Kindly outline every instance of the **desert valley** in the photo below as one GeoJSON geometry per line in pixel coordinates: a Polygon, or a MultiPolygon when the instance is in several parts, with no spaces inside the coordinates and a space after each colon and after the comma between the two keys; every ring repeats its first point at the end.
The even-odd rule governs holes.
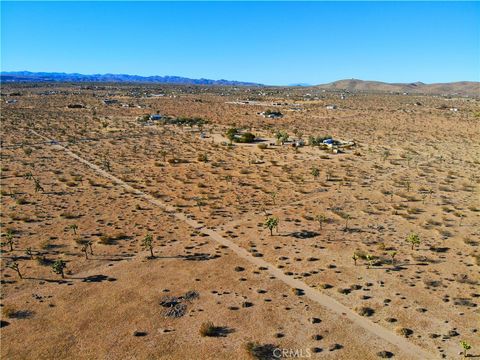
{"type": "Polygon", "coordinates": [[[101,83],[4,83],[2,87],[1,198],[2,255],[1,272],[1,354],[3,359],[252,359],[305,358],[345,359],[460,359],[465,355],[480,357],[480,99],[475,96],[310,87],[216,86],[101,83]]]}

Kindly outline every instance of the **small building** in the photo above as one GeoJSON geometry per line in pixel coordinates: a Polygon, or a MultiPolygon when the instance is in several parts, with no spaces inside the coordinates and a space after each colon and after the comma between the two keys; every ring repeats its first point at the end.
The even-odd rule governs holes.
{"type": "Polygon", "coordinates": [[[328,110],[332,110],[337,109],[337,105],[331,104],[333,105],[326,105],[326,109],[328,110]]]}

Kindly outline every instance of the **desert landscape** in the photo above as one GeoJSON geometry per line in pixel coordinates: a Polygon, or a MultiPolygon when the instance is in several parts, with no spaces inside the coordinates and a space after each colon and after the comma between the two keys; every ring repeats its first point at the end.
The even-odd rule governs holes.
{"type": "Polygon", "coordinates": [[[305,358],[346,359],[444,359],[480,358],[479,310],[480,300],[480,103],[477,84],[472,94],[416,93],[359,87],[295,87],[172,85],[115,83],[4,83],[2,87],[1,196],[2,259],[1,266],[1,354],[3,359],[252,359],[305,358]]]}

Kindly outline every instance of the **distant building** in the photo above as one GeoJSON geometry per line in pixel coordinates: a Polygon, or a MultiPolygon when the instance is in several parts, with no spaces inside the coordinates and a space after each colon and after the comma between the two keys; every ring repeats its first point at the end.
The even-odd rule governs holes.
{"type": "Polygon", "coordinates": [[[326,108],[328,110],[332,110],[337,109],[337,106],[335,105],[327,105],[326,108]]]}
{"type": "Polygon", "coordinates": [[[118,100],[114,99],[104,99],[103,102],[105,105],[110,105],[118,103],[118,100]]]}
{"type": "Polygon", "coordinates": [[[153,121],[157,121],[162,119],[163,116],[159,114],[154,114],[150,115],[149,119],[153,121]]]}

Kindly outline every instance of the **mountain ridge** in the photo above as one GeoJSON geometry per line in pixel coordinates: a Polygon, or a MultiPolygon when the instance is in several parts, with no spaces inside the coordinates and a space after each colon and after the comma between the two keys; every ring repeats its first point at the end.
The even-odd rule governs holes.
{"type": "Polygon", "coordinates": [[[177,84],[208,85],[221,85],[244,86],[262,86],[262,84],[221,79],[217,80],[206,79],[202,78],[198,79],[176,76],[146,76],[123,74],[88,74],[56,72],[40,72],[20,71],[2,72],[0,74],[1,82],[11,83],[14,82],[109,82],[142,83],[177,84]]]}

